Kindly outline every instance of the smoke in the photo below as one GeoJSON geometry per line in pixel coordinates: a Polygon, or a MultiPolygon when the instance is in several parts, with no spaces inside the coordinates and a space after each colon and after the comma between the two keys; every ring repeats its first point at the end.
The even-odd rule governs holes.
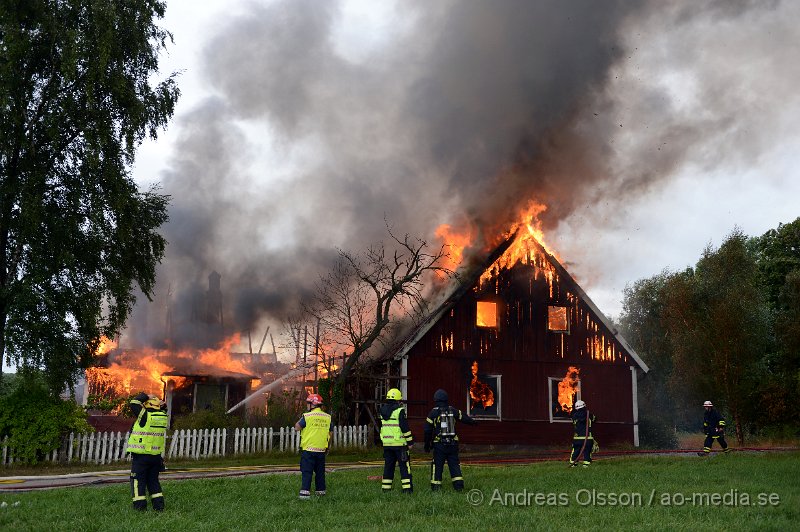
{"type": "MultiPolygon", "coordinates": [[[[589,204],[621,205],[662,184],[687,164],[713,168],[756,160],[785,129],[781,127],[779,98],[796,106],[798,38],[791,22],[799,19],[796,2],[532,2],[525,0],[490,2],[398,2],[390,5],[380,36],[363,35],[364,50],[344,30],[348,3],[284,0],[248,6],[246,13],[227,18],[202,52],[204,77],[214,95],[175,119],[179,140],[162,180],[164,191],[172,196],[171,219],[163,229],[170,246],[159,277],[156,307],[173,312],[173,324],[182,323],[208,288],[206,278],[212,270],[222,274],[222,307],[227,325],[242,330],[281,320],[295,309],[337,257],[336,247],[356,251],[386,237],[385,219],[399,232],[422,236],[432,243],[439,224],[477,228],[483,237],[476,249],[492,245],[528,200],[547,204],[542,220],[546,229],[556,229],[589,204]]],[[[138,309],[132,329],[144,330],[138,309]]]]}

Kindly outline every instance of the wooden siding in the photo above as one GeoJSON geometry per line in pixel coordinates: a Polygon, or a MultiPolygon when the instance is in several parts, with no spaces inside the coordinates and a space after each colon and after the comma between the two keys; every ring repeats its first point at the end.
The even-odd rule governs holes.
{"type": "Polygon", "coordinates": [[[433,406],[432,397],[437,388],[443,388],[449,393],[451,405],[466,411],[472,363],[477,360],[480,374],[501,375],[501,421],[486,420],[477,427],[461,427],[465,443],[516,443],[541,444],[562,442],[570,437],[572,426],[570,422],[550,422],[549,378],[562,379],[571,365],[580,368],[581,397],[598,416],[597,440],[633,442],[633,415],[631,367],[636,364],[614,336],[576,294],[572,279],[561,279],[556,270],[543,256],[533,256],[527,262],[486,276],[468,291],[408,351],[408,381],[409,417],[414,425],[422,421],[433,406]],[[494,301],[497,305],[498,328],[476,327],[477,301],[494,301]],[[549,331],[547,325],[549,305],[567,306],[570,329],[568,333],[549,331]]]}

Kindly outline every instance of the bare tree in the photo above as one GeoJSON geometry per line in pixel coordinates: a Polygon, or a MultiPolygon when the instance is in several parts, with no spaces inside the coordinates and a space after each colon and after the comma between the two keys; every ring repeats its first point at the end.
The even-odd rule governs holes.
{"type": "MultiPolygon", "coordinates": [[[[451,276],[453,272],[440,264],[448,255],[445,245],[430,253],[426,241],[406,235],[402,239],[395,236],[387,225],[391,248],[382,243],[371,246],[363,253],[357,254],[339,250],[339,259],[329,274],[321,278],[312,301],[304,306],[308,318],[320,322],[320,334],[316,350],[323,358],[336,352],[343,352],[341,367],[330,365],[331,373],[332,395],[337,390],[341,392],[362,357],[378,344],[382,344],[398,320],[423,315],[427,307],[424,295],[425,282],[437,276],[451,276]]],[[[334,401],[334,411],[341,406],[334,401]]]]}

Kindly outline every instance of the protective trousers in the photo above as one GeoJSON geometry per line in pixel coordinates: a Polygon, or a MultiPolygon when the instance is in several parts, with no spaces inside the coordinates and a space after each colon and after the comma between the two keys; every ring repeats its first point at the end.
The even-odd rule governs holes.
{"type": "Polygon", "coordinates": [[[399,467],[403,492],[410,493],[413,491],[412,478],[410,467],[410,457],[406,447],[394,446],[384,447],[384,469],[382,481],[382,488],[385,493],[392,489],[395,467],[396,463],[399,467]]]}
{"type": "Polygon", "coordinates": [[[577,465],[582,453],[582,465],[587,466],[592,462],[591,454],[594,443],[593,437],[586,439],[573,439],[573,447],[570,459],[570,464],[577,465]]]}
{"type": "Polygon", "coordinates": [[[708,434],[707,435],[704,443],[703,452],[710,453],[714,441],[717,441],[723,450],[725,452],[729,452],[728,446],[723,433],[716,434],[718,435],[708,434]]]}
{"type": "Polygon", "coordinates": [[[147,499],[146,494],[149,492],[153,509],[157,511],[161,511],[165,509],[164,498],[159,480],[159,474],[163,469],[163,458],[159,455],[153,455],[132,453],[132,462],[130,478],[131,491],[134,509],[142,511],[146,510],[147,506],[147,499]]]}
{"type": "Polygon", "coordinates": [[[326,491],[325,472],[326,453],[322,452],[301,451],[301,452],[300,468],[301,472],[301,489],[299,494],[300,498],[309,498],[311,485],[312,475],[314,476],[316,493],[318,495],[325,495],[326,491]]]}
{"type": "Polygon", "coordinates": [[[441,488],[444,465],[446,460],[448,467],[453,487],[456,491],[460,491],[464,488],[464,483],[460,466],[458,452],[458,446],[456,443],[446,444],[439,442],[433,443],[433,458],[431,466],[431,487],[434,491],[441,488]]]}

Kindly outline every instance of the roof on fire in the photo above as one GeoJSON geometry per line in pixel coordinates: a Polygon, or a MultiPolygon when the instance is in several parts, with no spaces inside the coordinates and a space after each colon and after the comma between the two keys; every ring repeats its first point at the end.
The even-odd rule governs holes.
{"type": "MultiPolygon", "coordinates": [[[[491,253],[482,264],[462,276],[452,285],[443,302],[409,333],[394,355],[394,359],[402,359],[410,350],[438,321],[444,313],[450,310],[457,302],[478,280],[485,271],[500,257],[505,253],[517,237],[519,233],[514,233],[491,253]]],[[[556,258],[537,242],[533,240],[541,252],[556,270],[561,278],[566,279],[572,285],[572,289],[596,316],[637,364],[642,371],[648,372],[649,368],[630,344],[626,341],[617,328],[600,310],[556,258]]]]}

